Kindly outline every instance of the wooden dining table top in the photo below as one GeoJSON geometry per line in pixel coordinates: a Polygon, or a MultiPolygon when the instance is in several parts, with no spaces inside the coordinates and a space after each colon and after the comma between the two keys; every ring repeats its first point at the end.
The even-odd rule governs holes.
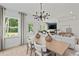
{"type": "Polygon", "coordinates": [[[61,41],[51,40],[53,41],[48,42],[47,40],[46,43],[46,48],[51,51],[57,53],[55,54],[63,55],[67,49],[68,49],[69,45],[61,41]]]}

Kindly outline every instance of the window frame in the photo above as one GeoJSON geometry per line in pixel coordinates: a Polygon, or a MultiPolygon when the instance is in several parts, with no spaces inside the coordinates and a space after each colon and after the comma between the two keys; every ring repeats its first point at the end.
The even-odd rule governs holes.
{"type": "MultiPolygon", "coordinates": [[[[9,33],[9,31],[8,32],[6,27],[6,18],[7,18],[8,21],[10,20],[10,18],[14,18],[14,19],[18,20],[18,26],[17,26],[18,31],[16,33],[19,34],[19,18],[16,18],[16,17],[5,17],[5,21],[4,24],[5,24],[5,30],[4,31],[5,31],[5,35],[4,35],[4,38],[14,38],[14,37],[18,37],[18,35],[15,35],[15,36],[11,36],[10,37],[8,35],[6,36],[6,33],[9,33]]],[[[11,26],[9,26],[9,22],[7,27],[8,27],[8,30],[9,30],[9,28],[11,28],[11,26]]],[[[12,33],[14,33],[13,31],[12,33]]],[[[13,27],[12,28],[13,28],[13,27]]],[[[14,27],[15,28],[15,27],[14,27]]],[[[11,33],[11,32],[10,33],[11,33]]]]}

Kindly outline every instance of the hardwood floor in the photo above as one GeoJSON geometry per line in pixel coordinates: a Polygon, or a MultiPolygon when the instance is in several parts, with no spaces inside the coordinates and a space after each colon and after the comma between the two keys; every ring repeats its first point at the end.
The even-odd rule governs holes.
{"type": "MultiPolygon", "coordinates": [[[[21,45],[23,46],[20,46],[8,49],[0,52],[0,56],[29,56],[30,54],[30,50],[27,55],[27,49],[26,45],[21,45]]],[[[33,53],[33,55],[34,55],[34,54],[33,53]]]]}
{"type": "MultiPolygon", "coordinates": [[[[30,56],[30,52],[31,53],[29,49],[28,54],[27,53],[27,46],[25,45],[21,45],[23,46],[18,46],[13,48],[7,49],[3,51],[0,51],[0,56],[30,56]]],[[[65,56],[69,56],[71,54],[69,53],[74,53],[74,50],[68,49],[67,50],[64,55],[65,56]]],[[[34,52],[33,51],[32,56],[35,56],[34,52]]],[[[60,56],[59,54],[58,56],[60,56]]],[[[53,56],[53,55],[52,54],[52,56],[53,56]]]]}

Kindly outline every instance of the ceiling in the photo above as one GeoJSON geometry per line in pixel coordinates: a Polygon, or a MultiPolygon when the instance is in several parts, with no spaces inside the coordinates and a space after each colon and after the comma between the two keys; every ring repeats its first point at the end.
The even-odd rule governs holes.
{"type": "MultiPolygon", "coordinates": [[[[50,13],[51,15],[51,17],[56,17],[54,18],[64,16],[69,14],[71,11],[74,15],[79,16],[79,3],[43,3],[43,10],[44,10],[50,13]]],[[[25,13],[33,15],[31,14],[34,14],[37,10],[39,13],[40,9],[40,3],[3,3],[1,4],[0,5],[1,5],[8,9],[12,9],[13,10],[25,12],[25,13]]]]}

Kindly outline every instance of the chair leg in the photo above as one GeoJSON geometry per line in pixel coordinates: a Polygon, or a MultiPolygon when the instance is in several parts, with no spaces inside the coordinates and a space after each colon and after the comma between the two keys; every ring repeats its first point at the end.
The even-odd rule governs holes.
{"type": "Polygon", "coordinates": [[[36,57],[36,52],[35,55],[36,57]]]}
{"type": "Polygon", "coordinates": [[[54,56],[56,56],[56,53],[54,53],[54,56]]]}
{"type": "Polygon", "coordinates": [[[27,45],[27,55],[28,53],[28,43],[27,45]]]}
{"type": "Polygon", "coordinates": [[[32,48],[29,50],[31,51],[30,56],[32,56],[32,48]]]}
{"type": "Polygon", "coordinates": [[[32,56],[32,44],[30,50],[31,51],[30,55],[32,56]]]}

